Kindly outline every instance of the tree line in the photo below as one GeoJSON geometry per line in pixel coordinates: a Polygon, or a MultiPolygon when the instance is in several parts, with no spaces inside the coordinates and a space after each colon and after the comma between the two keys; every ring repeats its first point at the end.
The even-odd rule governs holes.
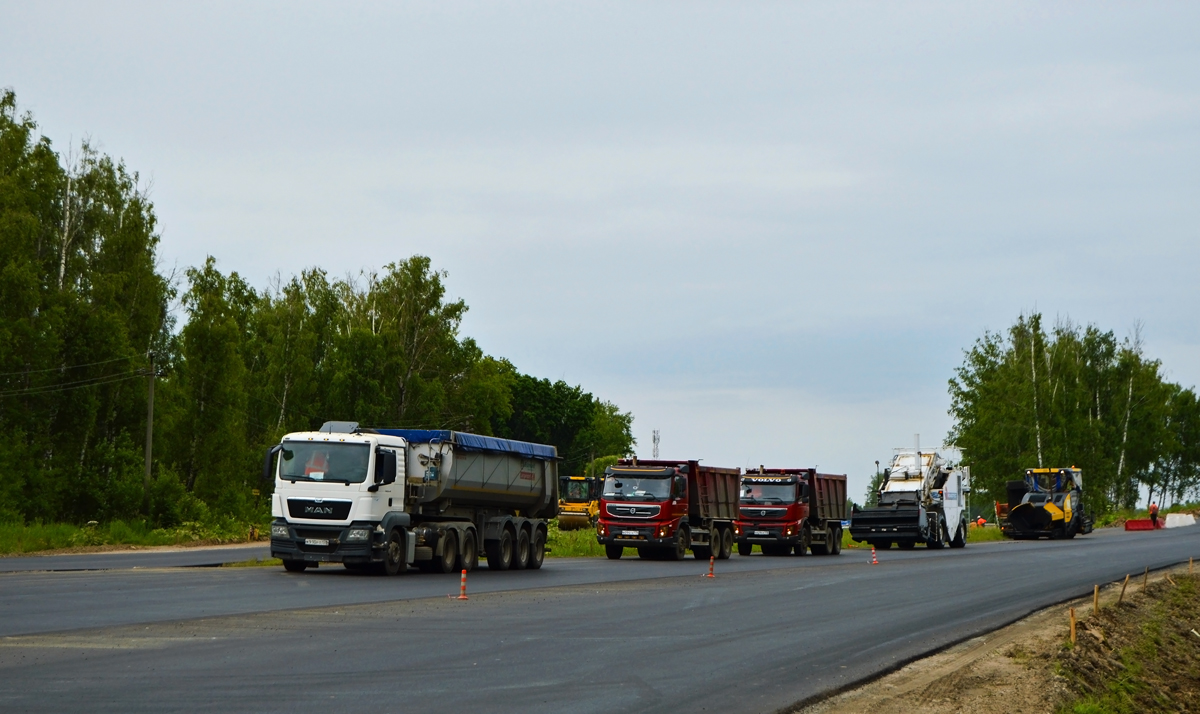
{"type": "Polygon", "coordinates": [[[5,90],[0,97],[0,425],[0,520],[80,521],[146,517],[163,526],[217,515],[260,519],[266,500],[254,494],[263,450],[286,432],[318,428],[326,420],[351,420],[374,426],[460,430],[556,445],[562,458],[561,473],[580,473],[593,458],[632,451],[632,415],[580,388],[520,373],[509,361],[488,355],[460,330],[467,304],[447,297],[444,271],[435,270],[427,256],[411,256],[354,277],[335,279],[317,267],[258,290],[235,272],[223,273],[213,258],[178,275],[163,273],[157,264],[158,232],[153,205],[137,174],[84,142],[74,154],[59,155],[28,113],[19,113],[14,92],[5,90]],[[150,385],[154,385],[154,438],[150,488],[145,490],[143,450],[150,385]]]}
{"type": "Polygon", "coordinates": [[[961,449],[963,463],[970,466],[976,493],[998,501],[1006,501],[1005,482],[1022,478],[1025,468],[1078,466],[1084,472],[1084,504],[1096,513],[1137,507],[1141,490],[1148,491],[1151,500],[1177,502],[1200,494],[1200,406],[1193,388],[1184,388],[1163,378],[1160,362],[1144,355],[1139,326],[1125,341],[1093,325],[1081,326],[1063,319],[1048,330],[1040,314],[1023,315],[1004,333],[987,333],[965,352],[964,361],[948,384],[952,403],[949,412],[955,421],[946,441],[961,449]]]}

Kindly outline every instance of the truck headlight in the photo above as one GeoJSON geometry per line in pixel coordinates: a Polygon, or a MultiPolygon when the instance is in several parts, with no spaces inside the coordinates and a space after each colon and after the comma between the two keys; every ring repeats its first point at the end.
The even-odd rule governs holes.
{"type": "Polygon", "coordinates": [[[371,531],[369,527],[356,527],[349,530],[345,539],[346,542],[364,542],[370,539],[371,531]]]}
{"type": "Polygon", "coordinates": [[[289,529],[286,524],[271,524],[271,538],[281,538],[285,539],[290,537],[289,529]]]}

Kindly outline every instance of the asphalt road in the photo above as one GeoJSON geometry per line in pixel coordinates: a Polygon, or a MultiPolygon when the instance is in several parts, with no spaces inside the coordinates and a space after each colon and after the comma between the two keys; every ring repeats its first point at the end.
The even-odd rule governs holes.
{"type": "Polygon", "coordinates": [[[0,711],[456,711],[604,712],[677,711],[768,712],[877,674],[931,651],[1010,622],[1036,609],[1091,592],[1091,586],[1200,556],[1200,527],[1148,533],[1101,532],[1071,541],[974,544],[960,551],[882,551],[879,566],[868,565],[869,552],[845,551],[838,557],[770,558],[755,556],[719,562],[716,579],[702,578],[708,563],[612,562],[601,559],[548,560],[540,572],[472,573],[466,603],[444,597],[457,591],[457,576],[370,577],[331,568],[289,576],[279,568],[228,568],[16,573],[0,575],[0,711]]]}
{"type": "Polygon", "coordinates": [[[226,546],[183,548],[171,550],[117,551],[103,553],[0,557],[0,572],[70,571],[146,568],[193,567],[215,566],[256,559],[270,558],[270,546],[265,543],[251,543],[226,546]]]}

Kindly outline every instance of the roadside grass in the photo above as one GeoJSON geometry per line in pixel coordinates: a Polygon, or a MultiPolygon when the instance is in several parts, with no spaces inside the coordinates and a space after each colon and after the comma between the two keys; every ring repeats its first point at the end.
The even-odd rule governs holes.
{"type": "Polygon", "coordinates": [[[250,567],[275,567],[282,566],[282,560],[275,558],[266,558],[264,559],[253,559],[225,564],[221,567],[239,568],[250,567]]]}
{"type": "Polygon", "coordinates": [[[990,524],[986,526],[969,525],[967,535],[967,543],[973,543],[1000,541],[1007,540],[999,528],[990,524]]]}
{"type": "Polygon", "coordinates": [[[171,528],[154,528],[143,520],[116,520],[102,524],[94,522],[83,526],[60,523],[0,523],[0,555],[6,555],[78,548],[128,545],[137,546],[157,546],[237,543],[257,539],[256,534],[270,532],[262,525],[255,526],[232,519],[221,519],[211,523],[190,522],[171,528]]]}
{"type": "Polygon", "coordinates": [[[565,531],[559,529],[557,519],[553,519],[549,523],[547,542],[550,549],[549,557],[592,557],[605,555],[605,549],[596,540],[596,532],[594,528],[589,528],[565,531]]]}

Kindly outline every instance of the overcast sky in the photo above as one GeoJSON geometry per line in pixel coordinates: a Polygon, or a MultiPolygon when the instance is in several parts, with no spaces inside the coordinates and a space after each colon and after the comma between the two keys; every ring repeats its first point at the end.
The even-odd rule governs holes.
{"type": "Polygon", "coordinates": [[[567,4],[29,3],[0,3],[0,86],[11,87],[60,151],[85,136],[150,181],[161,228],[162,267],[198,265],[209,254],[259,287],[313,265],[342,276],[422,253],[447,272],[450,292],[471,306],[463,331],[528,374],[576,383],[634,413],[640,456],[651,453],[651,429],[661,429],[663,455],[732,466],[810,466],[851,475],[851,495],[860,500],[873,466],[919,432],[925,445],[940,443],[950,426],[946,384],[972,340],[1033,310],[1125,334],[1143,320],[1148,353],[1185,387],[1200,382],[1200,41],[1200,5],[1192,3],[571,3],[567,4]]]}

